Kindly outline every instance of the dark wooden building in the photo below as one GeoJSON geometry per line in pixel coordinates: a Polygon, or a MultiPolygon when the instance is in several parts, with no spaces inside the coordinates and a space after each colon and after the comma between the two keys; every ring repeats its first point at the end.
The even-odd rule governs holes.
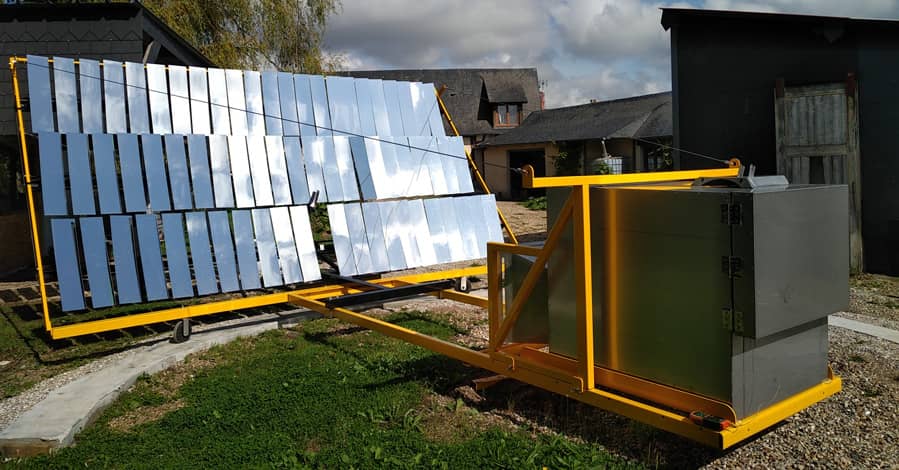
{"type": "MultiPolygon", "coordinates": [[[[851,258],[854,269],[899,275],[899,161],[895,140],[899,126],[899,21],[665,8],[661,25],[671,31],[671,50],[675,147],[718,157],[740,157],[745,164],[753,163],[761,174],[784,173],[793,183],[828,183],[849,184],[851,258]]],[[[675,158],[681,168],[708,167],[710,162],[682,153],[675,158]]]]}

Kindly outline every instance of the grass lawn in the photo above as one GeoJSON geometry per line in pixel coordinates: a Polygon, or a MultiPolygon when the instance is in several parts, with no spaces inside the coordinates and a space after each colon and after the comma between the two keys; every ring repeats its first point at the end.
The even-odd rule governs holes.
{"type": "MultiPolygon", "coordinates": [[[[293,330],[279,330],[212,349],[160,374],[144,378],[77,438],[77,445],[52,455],[6,463],[29,468],[87,467],[198,468],[269,467],[306,468],[381,468],[386,467],[487,468],[631,468],[637,464],[609,454],[602,447],[546,433],[529,432],[444,396],[479,372],[461,363],[379,334],[327,319],[308,322],[293,330]]],[[[446,339],[460,332],[437,315],[395,312],[388,319],[403,326],[446,339]]]]}

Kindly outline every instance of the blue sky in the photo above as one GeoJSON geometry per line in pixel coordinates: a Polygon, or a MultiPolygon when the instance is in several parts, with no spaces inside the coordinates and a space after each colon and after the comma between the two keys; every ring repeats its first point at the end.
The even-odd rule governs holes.
{"type": "Polygon", "coordinates": [[[668,90],[670,86],[669,35],[660,25],[660,8],[666,6],[748,11],[773,11],[822,15],[899,19],[899,0],[693,0],[674,2],[626,0],[343,0],[341,12],[330,18],[325,40],[325,51],[343,56],[346,69],[473,67],[536,67],[546,93],[547,107],[556,107],[668,90]]]}

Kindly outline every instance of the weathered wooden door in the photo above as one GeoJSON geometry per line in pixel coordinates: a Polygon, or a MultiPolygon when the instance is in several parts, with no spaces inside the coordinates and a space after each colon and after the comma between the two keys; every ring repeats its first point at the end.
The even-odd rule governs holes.
{"type": "Polygon", "coordinates": [[[850,225],[850,266],[854,273],[863,270],[861,223],[861,197],[858,134],[858,118],[857,97],[854,78],[850,77],[846,83],[785,87],[779,79],[775,94],[775,112],[777,155],[777,171],[794,184],[847,184],[849,189],[850,225]]]}

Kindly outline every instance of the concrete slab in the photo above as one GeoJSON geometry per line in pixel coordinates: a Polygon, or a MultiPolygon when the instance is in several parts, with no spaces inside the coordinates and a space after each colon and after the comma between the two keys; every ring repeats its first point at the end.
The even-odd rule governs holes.
{"type": "Polygon", "coordinates": [[[828,319],[828,325],[847,329],[879,338],[899,344],[899,331],[879,326],[853,320],[841,317],[831,315],[828,319]]]}

